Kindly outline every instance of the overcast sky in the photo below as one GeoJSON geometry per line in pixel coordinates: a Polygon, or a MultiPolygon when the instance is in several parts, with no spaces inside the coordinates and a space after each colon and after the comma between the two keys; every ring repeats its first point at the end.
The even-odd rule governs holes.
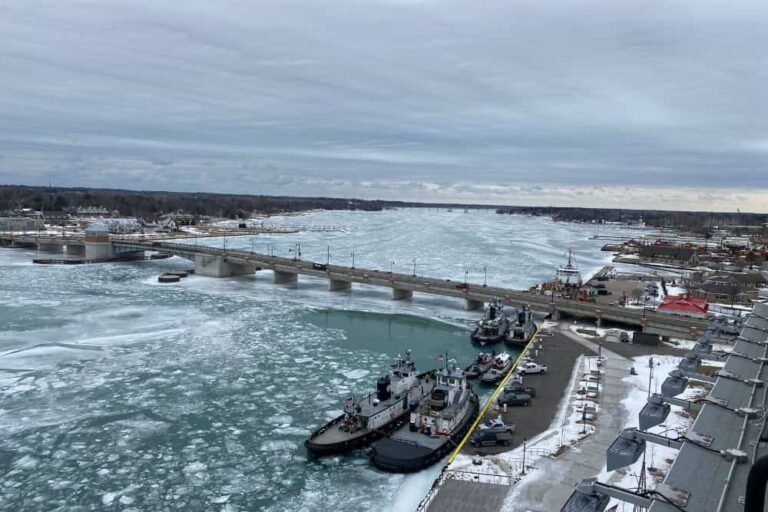
{"type": "Polygon", "coordinates": [[[204,1],[184,0],[0,0],[0,183],[277,194],[492,203],[768,211],[768,1],[650,0],[531,0],[282,0],[204,1]]]}

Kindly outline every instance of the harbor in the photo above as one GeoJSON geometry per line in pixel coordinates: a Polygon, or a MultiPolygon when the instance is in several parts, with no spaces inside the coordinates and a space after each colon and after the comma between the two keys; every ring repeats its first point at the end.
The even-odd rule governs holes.
{"type": "MultiPolygon", "coordinates": [[[[202,239],[196,244],[128,239],[119,236],[91,241],[120,254],[166,254],[172,257],[153,261],[128,258],[91,265],[31,265],[39,250],[22,247],[0,251],[20,280],[40,272],[64,293],[82,293],[86,304],[92,290],[129,293],[136,305],[114,320],[109,333],[87,339],[75,333],[37,332],[18,353],[10,349],[5,355],[6,396],[12,410],[41,393],[27,374],[29,355],[41,350],[96,358],[84,368],[109,375],[125,371],[111,366],[111,357],[128,357],[134,350],[151,351],[147,384],[114,390],[128,404],[140,394],[163,393],[184,404],[177,391],[161,387],[167,377],[198,393],[213,393],[226,407],[210,404],[197,413],[236,430],[213,433],[222,427],[203,426],[204,435],[190,433],[182,451],[164,449],[170,459],[156,468],[178,474],[167,492],[190,485],[203,488],[242,478],[212,468],[221,444],[238,464],[253,468],[256,460],[268,461],[269,469],[261,476],[280,493],[220,493],[210,498],[268,510],[306,506],[312,498],[305,490],[343,482],[356,507],[376,509],[363,489],[377,496],[398,494],[402,485],[418,485],[404,509],[444,510],[509,510],[510,495],[520,498],[529,484],[524,476],[551,465],[570,467],[570,474],[585,477],[600,461],[600,447],[611,434],[611,416],[620,421],[621,380],[630,372],[634,359],[651,353],[682,357],[687,351],[664,342],[650,346],[622,341],[621,333],[632,332],[632,325],[603,318],[599,325],[596,311],[620,306],[525,291],[534,279],[520,283],[514,274],[491,274],[487,283],[465,276],[461,265],[438,278],[422,267],[383,270],[389,258],[370,259],[371,252],[357,248],[354,268],[331,255],[330,264],[321,259],[326,250],[319,231],[317,243],[302,241],[302,259],[254,251],[250,237],[227,237],[202,239]],[[496,385],[482,384],[480,371],[470,385],[478,394],[482,413],[445,454],[417,473],[383,473],[369,457],[376,441],[340,454],[312,458],[304,442],[325,425],[342,416],[347,398],[367,400],[398,355],[405,357],[410,349],[418,372],[438,370],[449,362],[459,368],[469,367],[481,352],[511,354],[513,362],[496,385]],[[471,341],[471,336],[496,300],[501,308],[491,320],[505,318],[504,336],[489,345],[471,341]],[[492,445],[471,442],[481,425],[495,420],[515,431],[492,445]],[[215,376],[211,383],[197,370],[186,369],[184,377],[174,374],[178,368],[161,363],[185,350],[181,366],[202,364],[200,358],[214,358],[203,371],[215,376]],[[249,271],[228,277],[210,269],[246,265],[249,271]],[[528,307],[540,332],[529,340],[525,330],[528,307]],[[149,340],[138,328],[147,322],[160,330],[156,340],[149,340]],[[287,471],[301,476],[300,491],[286,485],[287,471]],[[590,447],[590,464],[578,465],[581,443],[590,447]],[[318,410],[308,411],[289,397],[303,396],[318,410]],[[182,304],[157,317],[167,306],[142,306],[148,302],[182,304]],[[202,264],[209,274],[199,272],[201,256],[222,261],[202,264]],[[553,319],[549,304],[568,305],[553,319]],[[333,281],[349,282],[349,288],[332,290],[333,281]],[[582,382],[586,393],[597,395],[585,401],[578,393],[582,382]],[[569,411],[571,407],[586,414],[583,423],[569,411]],[[123,348],[121,338],[145,341],[123,348]],[[157,283],[158,276],[174,277],[173,283],[157,283]],[[609,379],[615,395],[600,389],[609,379]],[[395,289],[412,291],[410,297],[396,296],[395,289]],[[183,308],[194,308],[198,317],[182,314],[183,308]],[[242,435],[251,431],[257,438],[246,442],[242,435]],[[519,403],[509,396],[533,396],[519,403]],[[252,391],[243,395],[241,378],[252,391]],[[252,365],[270,369],[264,376],[252,365]],[[220,325],[218,318],[225,318],[232,328],[220,325]],[[534,372],[520,376],[522,365],[534,372]],[[237,378],[226,368],[235,364],[237,378]],[[505,411],[499,397],[509,399],[505,411]],[[598,369],[600,357],[608,361],[598,369]]],[[[116,428],[128,421],[158,430],[183,429],[189,414],[174,408],[159,394],[153,401],[169,413],[130,411],[106,423],[116,428]]],[[[583,287],[620,280],[612,266],[597,258],[594,264],[577,266],[584,269],[583,287]]],[[[124,486],[93,497],[94,503],[125,501],[145,502],[124,486]]],[[[570,492],[572,483],[565,479],[547,494],[545,512],[570,492]]],[[[30,454],[45,471],[67,475],[65,470],[52,468],[40,452],[30,454]]],[[[118,471],[117,462],[92,461],[93,471],[118,471]]],[[[78,386],[54,366],[55,386],[78,386]]],[[[552,276],[568,255],[561,255],[539,273],[552,276]]],[[[709,322],[666,317],[669,324],[709,326],[709,322]]],[[[35,476],[21,469],[11,479],[34,483],[35,476]]],[[[643,310],[621,308],[622,314],[643,318],[643,310]]],[[[77,329],[98,334],[104,329],[96,323],[77,329]]],[[[416,256],[425,262],[433,258],[426,247],[416,256]]],[[[687,328],[670,332],[675,340],[692,331],[687,328]]],[[[136,450],[144,456],[157,452],[152,446],[136,450]]],[[[192,491],[191,501],[201,506],[205,501],[192,491]]],[[[26,429],[17,427],[18,440],[27,439],[26,429]]],[[[64,447],[77,442],[75,437],[64,436],[64,447]]],[[[41,451],[54,440],[43,435],[41,451]]],[[[276,233],[262,245],[279,243],[276,233]]],[[[343,511],[346,501],[331,497],[343,511]]],[[[65,432],[73,426],[65,420],[60,429],[65,432]]],[[[581,246],[574,258],[591,251],[581,246]]],[[[415,212],[391,212],[394,218],[415,212]]],[[[109,310],[114,298],[101,305],[109,310]]],[[[398,497],[390,506],[402,507],[398,497]]]]}

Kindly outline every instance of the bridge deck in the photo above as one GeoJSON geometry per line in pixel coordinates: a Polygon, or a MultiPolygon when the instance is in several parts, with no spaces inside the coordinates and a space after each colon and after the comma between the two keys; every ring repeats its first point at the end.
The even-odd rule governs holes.
{"type": "Polygon", "coordinates": [[[635,310],[613,305],[597,304],[561,298],[554,300],[550,297],[529,292],[471,283],[467,285],[451,280],[335,265],[322,265],[309,261],[297,260],[241,250],[225,250],[206,246],[166,242],[146,242],[123,240],[117,240],[112,243],[117,246],[149,250],[159,250],[192,259],[199,255],[221,257],[231,262],[281,272],[305,275],[355,283],[367,284],[423,293],[460,298],[473,301],[486,302],[496,299],[513,306],[528,305],[534,309],[542,311],[558,311],[582,317],[595,318],[642,326],[648,331],[673,336],[688,336],[692,328],[703,332],[709,324],[707,320],[672,316],[663,313],[635,310]]]}

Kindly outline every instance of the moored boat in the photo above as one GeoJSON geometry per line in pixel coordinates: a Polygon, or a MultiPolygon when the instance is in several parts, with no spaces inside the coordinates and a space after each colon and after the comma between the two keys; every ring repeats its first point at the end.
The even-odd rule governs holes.
{"type": "Polygon", "coordinates": [[[479,411],[479,401],[466,378],[464,371],[458,368],[447,366],[437,373],[437,384],[428,397],[424,398],[410,415],[409,424],[398,429],[390,435],[374,444],[371,451],[371,460],[376,467],[386,471],[406,473],[420,470],[437,462],[451,450],[469,430],[479,411]]]}
{"type": "Polygon", "coordinates": [[[492,344],[502,341],[506,338],[509,327],[508,319],[500,302],[494,301],[489,304],[483,318],[479,322],[471,337],[472,341],[481,345],[492,344]]]}
{"type": "Polygon", "coordinates": [[[509,353],[503,352],[494,357],[491,367],[484,373],[480,377],[480,381],[485,384],[494,384],[499,382],[510,370],[513,364],[513,360],[509,353]]]}
{"type": "Polygon", "coordinates": [[[556,280],[563,284],[567,288],[580,288],[582,285],[582,277],[580,272],[577,267],[573,264],[572,257],[572,251],[569,249],[567,264],[558,268],[556,274],[556,280]]]}
{"type": "Polygon", "coordinates": [[[536,325],[533,321],[533,315],[531,310],[526,307],[522,307],[513,318],[513,322],[511,326],[506,340],[508,345],[522,348],[526,346],[534,335],[536,331],[536,325]]]}
{"type": "Polygon", "coordinates": [[[405,359],[399,356],[392,368],[392,372],[378,379],[376,385],[376,391],[358,400],[347,398],[344,403],[344,413],[317,430],[304,442],[310,458],[345,453],[366,446],[408,422],[410,410],[417,406],[420,400],[431,393],[436,384],[433,371],[418,374],[408,351],[405,359]]]}
{"type": "Polygon", "coordinates": [[[486,352],[480,352],[474,362],[465,369],[467,379],[475,379],[480,377],[484,373],[489,370],[493,362],[494,354],[486,352]]]}

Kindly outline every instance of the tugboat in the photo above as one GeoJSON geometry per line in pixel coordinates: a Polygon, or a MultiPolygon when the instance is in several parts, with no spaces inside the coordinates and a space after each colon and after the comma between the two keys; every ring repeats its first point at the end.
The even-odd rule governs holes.
{"type": "Polygon", "coordinates": [[[528,344],[536,331],[536,325],[533,321],[533,316],[531,310],[525,307],[522,307],[515,316],[515,322],[510,329],[506,342],[509,345],[522,348],[528,344]]]}
{"type": "Polygon", "coordinates": [[[375,392],[368,395],[359,400],[348,398],[344,401],[344,413],[317,430],[304,442],[310,457],[319,457],[344,453],[364,447],[405,424],[408,420],[410,412],[425,396],[429,396],[436,385],[434,374],[435,370],[417,375],[415,364],[411,359],[411,352],[409,349],[404,360],[399,354],[391,373],[378,379],[375,392]]]}
{"type": "Polygon", "coordinates": [[[490,302],[490,304],[483,318],[479,321],[477,326],[471,336],[472,341],[481,345],[492,344],[497,343],[505,339],[509,328],[509,324],[506,315],[503,310],[503,306],[497,301],[490,302]]]}
{"type": "Polygon", "coordinates": [[[484,373],[489,370],[492,364],[495,353],[481,352],[477,356],[476,360],[465,369],[466,379],[475,379],[480,377],[484,373]]]}
{"type": "Polygon", "coordinates": [[[409,423],[373,445],[371,452],[371,461],[376,467],[385,471],[403,473],[418,471],[437,462],[451,450],[469,430],[479,411],[479,400],[467,380],[464,371],[454,366],[447,365],[437,373],[437,384],[429,396],[423,399],[411,414],[409,423]]]}
{"type": "Polygon", "coordinates": [[[509,353],[504,352],[499,354],[494,358],[493,363],[490,369],[480,376],[480,381],[485,384],[494,384],[498,382],[508,373],[512,366],[513,362],[512,358],[509,353]]]}
{"type": "Polygon", "coordinates": [[[579,270],[572,264],[572,251],[569,247],[568,260],[566,265],[558,268],[556,274],[556,280],[562,283],[567,288],[574,288],[579,289],[582,285],[582,278],[579,270]]]}

